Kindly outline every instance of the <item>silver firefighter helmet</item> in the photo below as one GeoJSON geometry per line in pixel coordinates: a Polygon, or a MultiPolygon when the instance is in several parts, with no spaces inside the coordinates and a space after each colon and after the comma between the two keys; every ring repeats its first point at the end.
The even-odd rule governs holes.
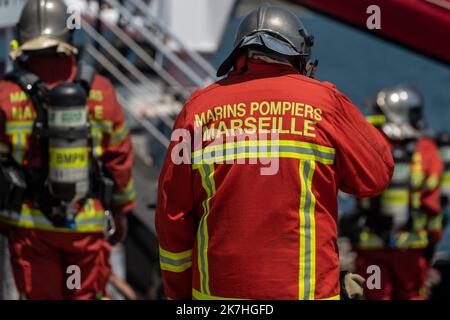
{"type": "Polygon", "coordinates": [[[68,9],[63,0],[29,0],[23,8],[17,27],[18,41],[19,47],[14,50],[11,54],[13,60],[25,52],[35,52],[47,49],[54,48],[56,52],[63,53],[69,55],[77,53],[77,49],[72,46],[72,35],[73,31],[68,28],[67,24],[69,17],[68,9]]]}
{"type": "Polygon", "coordinates": [[[370,108],[372,114],[383,116],[383,121],[380,125],[387,136],[392,139],[396,140],[400,140],[412,138],[419,136],[425,127],[423,112],[424,99],[421,93],[411,85],[400,84],[396,86],[381,89],[371,101],[370,108]]]}
{"type": "Polygon", "coordinates": [[[240,54],[248,47],[253,47],[268,50],[269,52],[291,57],[297,57],[301,66],[301,72],[305,73],[306,66],[311,54],[311,48],[314,43],[314,37],[309,35],[299,18],[287,9],[280,7],[264,3],[245,17],[238,28],[235,40],[234,49],[218,69],[217,76],[222,76],[229,72],[233,67],[240,54]]]}

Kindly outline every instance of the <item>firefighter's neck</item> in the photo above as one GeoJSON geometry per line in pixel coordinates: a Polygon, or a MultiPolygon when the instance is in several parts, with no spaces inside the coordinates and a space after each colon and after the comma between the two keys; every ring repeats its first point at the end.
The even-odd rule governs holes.
{"type": "Polygon", "coordinates": [[[39,76],[41,80],[45,83],[50,86],[56,85],[62,82],[70,82],[75,78],[76,74],[76,62],[74,56],[33,56],[28,59],[25,63],[26,67],[32,72],[39,76]]]}

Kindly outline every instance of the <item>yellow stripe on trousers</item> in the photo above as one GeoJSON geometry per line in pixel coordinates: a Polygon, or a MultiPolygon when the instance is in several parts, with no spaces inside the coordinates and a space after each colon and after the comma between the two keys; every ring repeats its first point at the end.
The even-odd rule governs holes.
{"type": "Polygon", "coordinates": [[[202,185],[207,194],[207,198],[203,202],[204,213],[199,225],[197,234],[198,252],[198,264],[200,279],[200,287],[201,293],[209,295],[210,294],[209,283],[208,248],[209,237],[208,233],[207,220],[210,213],[210,201],[216,190],[214,179],[214,167],[213,163],[208,165],[200,165],[197,167],[201,176],[202,185]]]}
{"type": "Polygon", "coordinates": [[[300,160],[299,169],[300,186],[301,188],[300,196],[299,217],[300,224],[299,229],[300,240],[299,265],[299,300],[314,300],[315,294],[315,277],[316,247],[315,224],[315,204],[316,200],[314,195],[312,192],[312,181],[315,169],[315,162],[307,160],[300,160]]]}

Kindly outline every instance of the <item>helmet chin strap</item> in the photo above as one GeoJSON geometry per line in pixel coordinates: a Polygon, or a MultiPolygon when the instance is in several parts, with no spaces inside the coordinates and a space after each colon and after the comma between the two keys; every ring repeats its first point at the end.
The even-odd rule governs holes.
{"type": "Polygon", "coordinates": [[[247,71],[247,67],[248,55],[246,52],[242,52],[236,61],[234,69],[237,72],[241,73],[241,74],[246,72],[247,71]]]}

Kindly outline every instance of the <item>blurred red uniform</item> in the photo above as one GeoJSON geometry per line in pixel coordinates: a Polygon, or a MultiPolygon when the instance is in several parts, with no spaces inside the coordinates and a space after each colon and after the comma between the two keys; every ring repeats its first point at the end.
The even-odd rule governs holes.
{"type": "Polygon", "coordinates": [[[354,105],[331,84],[322,83],[301,75],[295,68],[286,64],[269,63],[259,59],[249,59],[244,73],[238,68],[225,79],[193,94],[176,121],[175,129],[186,129],[191,134],[187,144],[192,145],[195,132],[202,130],[205,139],[193,148],[193,164],[174,164],[173,155],[179,154],[179,142],[172,142],[160,177],[156,221],[160,245],[161,266],[167,296],[174,299],[215,299],[228,298],[251,299],[339,299],[339,262],[337,250],[337,197],[338,189],[360,196],[371,196],[381,193],[387,185],[392,175],[393,163],[389,147],[378,131],[369,125],[354,105]],[[267,145],[278,145],[273,160],[279,160],[279,168],[274,175],[261,175],[262,163],[250,164],[250,159],[267,158],[267,153],[263,151],[267,145]],[[272,130],[278,131],[279,137],[236,142],[236,139],[209,141],[210,136],[230,139],[234,132],[253,132],[263,134],[272,130]],[[235,159],[246,159],[245,164],[236,164],[235,159]]]}
{"type": "MultiPolygon", "coordinates": [[[[34,204],[28,201],[23,205],[21,213],[0,212],[0,223],[9,240],[12,265],[17,286],[21,294],[30,299],[89,299],[103,296],[111,268],[108,261],[111,247],[104,237],[105,213],[100,200],[88,199],[76,217],[76,229],[57,228],[39,210],[34,204]],[[81,273],[81,289],[69,290],[66,287],[67,268],[72,265],[80,266],[81,273]]],[[[94,156],[102,163],[107,174],[114,180],[115,186],[112,208],[113,212],[128,212],[135,208],[135,193],[131,173],[133,158],[131,142],[123,111],[116,99],[114,89],[109,81],[99,75],[95,77],[88,102],[89,114],[94,152],[94,156]]],[[[27,157],[31,131],[36,114],[32,103],[26,93],[15,83],[5,81],[0,83],[0,152],[3,157],[12,157],[19,165],[26,166],[28,162],[27,157]]],[[[33,57],[27,62],[26,67],[41,78],[47,86],[53,87],[62,82],[74,81],[77,71],[74,57],[54,57],[33,57]]],[[[38,147],[33,153],[33,167],[39,171],[41,163],[38,147]]]]}
{"type": "Polygon", "coordinates": [[[388,244],[381,233],[370,226],[366,225],[357,244],[358,254],[356,262],[357,273],[368,278],[368,267],[373,265],[380,267],[381,274],[381,287],[377,289],[371,286],[371,281],[366,282],[367,287],[365,293],[367,299],[376,300],[388,300],[392,299],[409,300],[424,299],[424,287],[428,269],[427,261],[424,255],[424,250],[438,242],[441,232],[440,182],[443,166],[437,147],[432,139],[426,138],[419,138],[416,143],[409,168],[405,173],[411,177],[409,185],[400,186],[395,184],[397,174],[402,175],[401,164],[396,162],[396,170],[391,184],[380,197],[361,200],[361,207],[365,210],[370,210],[375,206],[382,211],[391,211],[395,215],[401,212],[411,213],[415,208],[420,214],[409,216],[410,222],[409,227],[400,228],[394,231],[388,244]]]}

